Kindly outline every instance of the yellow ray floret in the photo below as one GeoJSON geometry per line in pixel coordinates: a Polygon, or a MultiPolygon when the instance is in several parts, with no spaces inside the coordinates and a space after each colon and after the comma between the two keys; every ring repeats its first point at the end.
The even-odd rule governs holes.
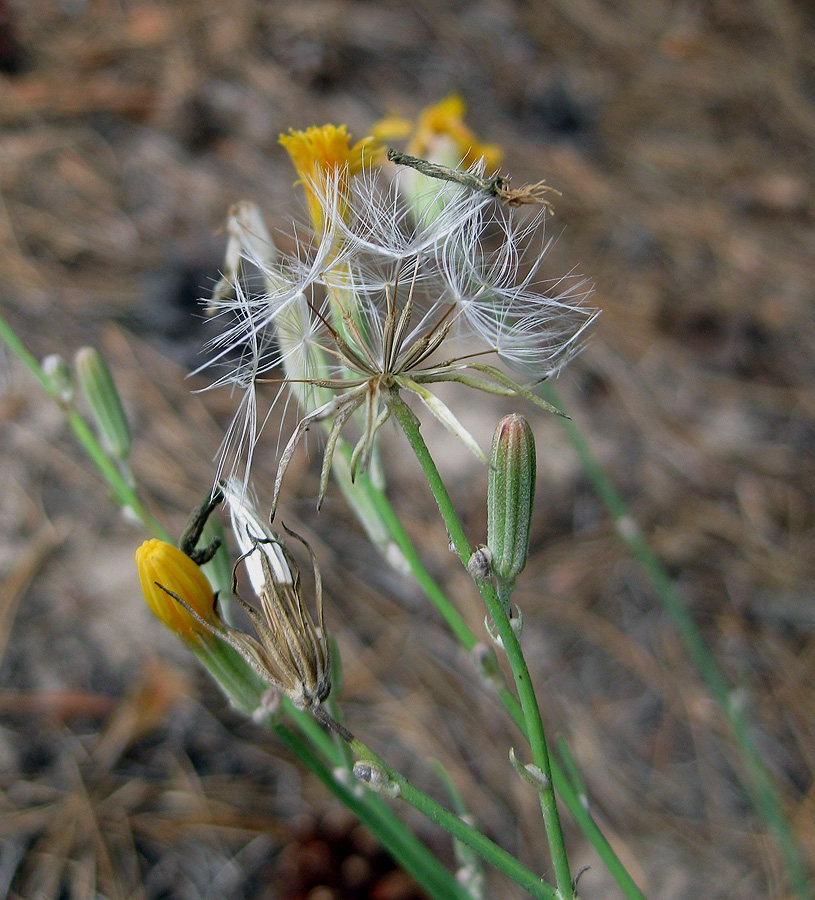
{"type": "Polygon", "coordinates": [[[279,141],[288,153],[306,191],[309,211],[315,231],[321,231],[322,213],[319,198],[315,191],[326,178],[336,177],[346,183],[340,185],[340,194],[345,196],[348,176],[358,173],[365,163],[371,162],[379,148],[375,138],[371,136],[362,139],[351,146],[347,127],[330,125],[311,127],[303,131],[290,130],[289,134],[280,135],[279,141]]]}
{"type": "Polygon", "coordinates": [[[181,599],[200,615],[206,622],[217,623],[214,592],[207,579],[197,564],[187,555],[171,544],[157,539],[151,539],[144,542],[136,552],[136,561],[143,592],[147,603],[158,618],[185,641],[213,640],[209,631],[188,612],[169,592],[181,599]]]}
{"type": "Polygon", "coordinates": [[[455,160],[446,161],[455,164],[462,163],[466,168],[483,158],[487,170],[495,169],[501,162],[503,155],[501,148],[496,145],[481,142],[465,122],[466,104],[459,95],[451,95],[438,103],[425,108],[420,114],[415,125],[406,120],[391,116],[380,121],[373,129],[374,137],[384,141],[401,139],[410,136],[406,152],[417,157],[436,161],[442,144],[447,148],[451,145],[455,160]]]}

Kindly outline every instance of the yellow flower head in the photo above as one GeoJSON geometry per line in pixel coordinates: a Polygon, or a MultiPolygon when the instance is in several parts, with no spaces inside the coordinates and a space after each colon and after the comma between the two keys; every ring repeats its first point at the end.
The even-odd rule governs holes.
{"type": "Polygon", "coordinates": [[[199,566],[187,555],[171,544],[157,539],[151,539],[144,542],[136,552],[136,561],[143,593],[148,604],[157,617],[174,632],[186,641],[213,640],[209,631],[168,592],[180,598],[201,616],[205,621],[217,624],[217,615],[214,608],[215,599],[213,590],[199,566]]]}
{"type": "Polygon", "coordinates": [[[378,149],[376,140],[371,135],[350,146],[350,138],[346,126],[325,125],[321,127],[311,127],[304,131],[290,130],[289,134],[280,136],[279,141],[288,153],[306,191],[309,211],[314,229],[319,233],[322,229],[322,211],[316,189],[329,178],[340,179],[338,194],[347,198],[348,177],[361,171],[364,163],[370,161],[378,149]]]}
{"type": "Polygon", "coordinates": [[[454,167],[461,164],[466,168],[483,159],[488,170],[497,168],[504,156],[498,145],[482,143],[464,121],[466,106],[461,96],[451,95],[438,103],[424,109],[413,127],[405,120],[389,117],[382,120],[373,130],[374,135],[381,140],[398,139],[413,134],[406,149],[409,154],[454,167]]]}

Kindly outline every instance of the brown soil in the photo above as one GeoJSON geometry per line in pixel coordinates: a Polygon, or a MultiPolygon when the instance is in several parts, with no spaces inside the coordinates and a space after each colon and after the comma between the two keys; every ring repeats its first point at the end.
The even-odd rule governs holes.
{"type": "MultiPolygon", "coordinates": [[[[0,0],[0,305],[36,357],[95,344],[108,356],[137,436],[133,467],[155,512],[176,535],[211,483],[214,457],[237,400],[226,391],[193,393],[206,382],[188,378],[209,332],[197,303],[218,277],[226,209],[239,198],[257,201],[274,228],[299,211],[279,132],[325,122],[346,123],[357,137],[387,112],[411,115],[454,90],[465,97],[477,133],[507,149],[505,165],[518,185],[543,178],[558,191],[550,274],[580,270],[593,280],[600,316],[588,348],[560,378],[557,388],[669,572],[753,719],[754,734],[812,870],[815,865],[815,578],[815,228],[815,44],[812,8],[795,0],[714,0],[708,4],[590,0],[441,2],[140,0],[0,0]]],[[[322,835],[337,854],[349,839],[331,799],[271,738],[236,716],[142,603],[132,557],[144,534],[118,516],[55,406],[9,353],[4,356],[0,408],[0,892],[16,898],[276,898],[283,874],[322,835]]],[[[706,693],[650,583],[630,557],[554,418],[524,407],[537,433],[540,481],[530,564],[519,582],[526,646],[550,732],[564,734],[582,773],[596,817],[650,898],[791,897],[777,849],[747,800],[728,728],[706,693]]],[[[349,724],[421,785],[439,794],[428,759],[444,762],[481,826],[541,873],[548,869],[534,793],[510,770],[505,751],[519,740],[417,588],[380,564],[336,491],[314,512],[319,454],[298,455],[287,476],[284,520],[312,540],[325,574],[329,619],[344,659],[343,707],[349,724]]],[[[403,438],[386,428],[383,448],[394,498],[431,569],[453,593],[472,628],[483,634],[483,612],[466,574],[459,570],[403,438]]],[[[428,435],[475,544],[484,539],[485,472],[428,425],[428,435]]],[[[579,831],[567,819],[567,837],[583,898],[618,897],[618,890],[579,831]]],[[[498,418],[518,405],[465,402],[462,416],[485,445],[498,418]]],[[[273,420],[256,471],[257,488],[272,484],[276,445],[273,420]]],[[[399,896],[399,877],[385,872],[365,896],[399,896]]],[[[451,859],[446,839],[408,814],[422,834],[451,859]]],[[[491,874],[488,897],[522,895],[491,874]]]]}

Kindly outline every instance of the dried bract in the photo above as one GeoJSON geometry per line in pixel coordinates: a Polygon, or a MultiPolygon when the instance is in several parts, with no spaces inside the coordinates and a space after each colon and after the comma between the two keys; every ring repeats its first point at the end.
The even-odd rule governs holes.
{"type": "Polygon", "coordinates": [[[319,706],[329,695],[331,688],[331,654],[323,617],[321,576],[312,551],[307,543],[287,529],[287,534],[300,540],[309,552],[314,574],[316,609],[316,623],[303,598],[299,569],[280,536],[270,530],[257,514],[239,486],[233,482],[223,485],[223,493],[230,506],[236,537],[244,552],[233,571],[233,593],[247,615],[255,631],[256,637],[227,625],[219,618],[205,619],[180,595],[172,594],[179,604],[212,634],[236,650],[258,675],[275,689],[289,698],[298,709],[309,709],[319,706]],[[242,599],[237,592],[237,567],[244,564],[260,604],[259,610],[242,599]]]}

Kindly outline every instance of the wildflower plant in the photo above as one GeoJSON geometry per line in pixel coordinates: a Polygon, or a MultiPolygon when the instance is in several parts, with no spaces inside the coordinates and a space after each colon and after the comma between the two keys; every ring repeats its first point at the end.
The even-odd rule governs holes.
{"type": "MultiPolygon", "coordinates": [[[[526,564],[534,499],[536,453],[532,428],[520,414],[505,416],[495,431],[489,460],[434,387],[445,382],[558,410],[537,392],[578,351],[595,312],[585,305],[587,286],[577,278],[544,280],[541,272],[548,207],[541,182],[515,191],[494,169],[498,150],[478,143],[463,121],[463,104],[450,97],[422,115],[407,149],[422,158],[388,153],[410,167],[401,175],[384,168],[384,150],[378,139],[398,126],[392,120],[355,145],[343,127],[325,126],[282,136],[306,195],[310,224],[297,232],[297,250],[286,256],[277,249],[256,206],[241,202],[229,214],[225,270],[209,304],[223,325],[205,368],[222,368],[214,386],[230,386],[242,394],[236,418],[225,436],[215,487],[175,546],[139,496],[129,457],[133,439],[112,376],[95,350],[79,353],[73,374],[60,357],[37,363],[0,317],[0,336],[64,410],[79,441],[111,488],[119,506],[154,534],[135,554],[143,593],[150,608],[192,651],[236,708],[268,728],[358,817],[429,894],[438,900],[480,900],[488,895],[483,867],[486,862],[538,899],[571,900],[577,895],[560,822],[559,797],[630,900],[644,897],[592,817],[575,764],[561,743],[562,764],[549,752],[542,716],[521,643],[521,613],[512,603],[513,589],[526,564]],[[481,832],[446,772],[439,770],[452,810],[417,788],[344,725],[337,700],[339,655],[330,640],[324,616],[322,582],[315,554],[294,532],[270,528],[288,465],[305,432],[318,425],[325,435],[318,505],[328,489],[331,470],[375,545],[396,565],[414,576],[472,659],[474,675],[500,699],[525,740],[526,751],[508,748],[509,763],[539,799],[554,884],[550,884],[481,832]],[[427,570],[389,503],[377,456],[377,435],[391,417],[399,423],[427,479],[456,555],[470,573],[487,610],[485,641],[476,636],[427,570]],[[485,464],[487,488],[487,543],[472,549],[406,397],[414,398],[485,464]],[[259,503],[251,490],[251,463],[264,427],[257,417],[257,392],[268,387],[297,404],[299,422],[282,449],[275,483],[259,503]],[[458,867],[454,874],[404,825],[393,804],[397,798],[413,806],[452,835],[458,867]],[[231,579],[214,587],[209,562],[224,562],[227,548],[202,536],[222,503],[228,508],[237,553],[231,579]],[[301,540],[314,576],[304,585],[289,540],[301,540]],[[255,633],[237,627],[225,610],[233,598],[255,633]],[[238,572],[243,569],[257,599],[251,604],[240,597],[238,572]],[[75,407],[76,385],[84,397],[96,432],[75,407]],[[263,291],[248,289],[246,268],[261,272],[263,291]],[[504,655],[514,682],[510,688],[497,661],[504,655]],[[531,215],[519,214],[512,204],[537,204],[531,215]],[[243,467],[242,478],[222,470],[243,467]]],[[[713,693],[729,717],[743,758],[754,776],[756,803],[779,841],[796,894],[804,900],[808,893],[793,840],[742,714],[736,714],[726,684],[684,608],[664,587],[667,578],[637,533],[631,545],[652,576],[713,693]]],[[[601,492],[621,522],[625,511],[609,484],[600,480],[601,492]]],[[[574,441],[594,477],[599,470],[576,435],[574,441]]]]}
{"type": "MultiPolygon", "coordinates": [[[[249,478],[249,462],[260,431],[255,416],[255,392],[266,382],[278,382],[280,397],[289,387],[300,407],[300,421],[282,451],[271,499],[273,517],[288,464],[304,434],[316,423],[324,426],[326,439],[317,501],[322,503],[335,455],[346,430],[357,429],[345,456],[350,482],[369,471],[381,427],[393,416],[401,426],[421,462],[459,556],[470,569],[473,557],[404,394],[415,397],[465,446],[487,465],[486,456],[449,406],[431,388],[446,381],[491,394],[522,397],[556,413],[531,387],[553,374],[575,353],[595,312],[585,306],[585,286],[578,280],[543,283],[538,270],[546,245],[542,230],[547,207],[542,203],[531,220],[520,224],[513,209],[496,202],[497,187],[507,190],[505,180],[485,179],[483,159],[462,173],[428,161],[423,166],[431,176],[426,197],[402,192],[399,178],[359,159],[364,142],[351,147],[346,134],[330,126],[282,137],[306,191],[310,220],[293,255],[284,256],[275,248],[256,209],[244,204],[233,213],[225,279],[218,286],[210,308],[226,325],[214,343],[216,364],[233,363],[215,384],[237,386],[246,392],[242,423],[232,426],[240,447],[249,436],[243,491],[249,478]],[[246,291],[241,277],[244,262],[262,273],[265,290],[257,296],[246,291]]],[[[518,638],[520,618],[509,619],[511,582],[492,580],[489,548],[483,549],[480,575],[474,576],[489,609],[488,631],[508,656],[520,693],[522,717],[530,738],[536,782],[561,898],[574,895],[541,719],[518,638]]],[[[336,729],[360,755],[352,772],[391,796],[408,795],[414,789],[340,725],[336,729]]],[[[217,632],[276,687],[283,682],[268,676],[269,660],[259,661],[256,643],[225,629],[217,632]]],[[[279,619],[271,630],[249,613],[265,646],[277,631],[291,644],[289,625],[279,619]]],[[[528,541],[507,538],[516,545],[514,575],[523,568],[528,541]]],[[[294,704],[317,709],[322,698],[300,694],[294,704]]],[[[276,582],[271,561],[264,561],[264,583],[276,582]]],[[[247,556],[264,552],[255,535],[247,556]]],[[[535,453],[529,432],[523,464],[535,453]]],[[[368,491],[381,517],[383,497],[368,491]]],[[[534,190],[517,195],[537,200],[534,190]]]]}

